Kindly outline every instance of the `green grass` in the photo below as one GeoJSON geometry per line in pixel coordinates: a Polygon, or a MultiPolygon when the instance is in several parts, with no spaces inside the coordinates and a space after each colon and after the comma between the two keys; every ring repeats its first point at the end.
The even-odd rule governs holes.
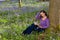
{"type": "MultiPolygon", "coordinates": [[[[21,10],[12,10],[11,12],[9,9],[8,11],[0,11],[0,40],[38,40],[38,38],[40,34],[40,38],[42,40],[42,38],[41,38],[42,36],[41,36],[42,34],[41,33],[35,32],[34,31],[30,35],[26,35],[25,36],[21,34],[30,25],[35,21],[35,16],[38,11],[38,10],[35,10],[35,11],[31,12],[28,11],[29,12],[23,13],[18,15],[17,13],[19,12],[19,13],[21,13],[21,10]],[[17,12],[15,15],[15,12],[17,12]],[[16,14],[17,14],[17,15],[16,14]]],[[[46,35],[45,37],[44,40],[60,40],[60,36],[59,36],[60,32],[58,30],[57,33],[55,33],[56,30],[55,29],[52,29],[52,26],[46,30],[45,35],[46,35]]],[[[48,2],[44,3],[44,2],[36,3],[36,2],[30,3],[28,4],[28,3],[24,3],[23,2],[21,4],[22,7],[26,6],[26,7],[33,7],[34,8],[35,7],[35,8],[40,8],[41,5],[43,8],[40,9],[41,10],[41,9],[45,9],[48,12],[48,9],[45,9],[45,8],[47,8],[49,5],[47,4],[48,2]]],[[[11,8],[12,6],[15,6],[18,7],[18,3],[6,3],[5,1],[2,5],[0,5],[1,10],[2,8],[11,8]]],[[[29,8],[25,10],[29,10],[29,8]]],[[[60,27],[59,28],[60,28],[60,27]]]]}
{"type": "MultiPolygon", "coordinates": [[[[35,32],[33,32],[29,35],[25,35],[24,37],[21,33],[30,25],[34,22],[35,19],[34,19],[37,11],[30,13],[28,13],[22,14],[18,16],[13,13],[15,12],[10,11],[11,14],[10,15],[8,11],[4,11],[6,12],[1,12],[0,15],[0,40],[38,40],[38,37],[39,33],[35,32]]],[[[56,34],[60,32],[55,33],[53,30],[52,32],[50,28],[46,30],[46,35],[44,39],[45,40],[60,40],[60,38],[59,34],[56,34]]],[[[41,38],[40,38],[41,40],[43,39],[41,38]]]]}

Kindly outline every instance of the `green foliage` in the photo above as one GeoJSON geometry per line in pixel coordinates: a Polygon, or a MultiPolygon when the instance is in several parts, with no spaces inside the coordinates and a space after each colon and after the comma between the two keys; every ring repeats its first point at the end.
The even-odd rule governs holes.
{"type": "MultiPolygon", "coordinates": [[[[34,31],[30,35],[22,35],[22,32],[30,25],[35,21],[35,15],[36,15],[36,13],[39,11],[34,9],[34,11],[32,12],[27,11],[28,12],[22,13],[22,14],[18,14],[14,12],[18,12],[21,13],[21,10],[19,11],[18,10],[13,10],[13,11],[11,11],[9,10],[9,11],[0,11],[0,40],[38,40],[38,36],[41,35],[41,33],[35,32],[34,31]],[[17,15],[16,15],[17,14],[17,15]]],[[[59,31],[56,33],[54,32],[55,31],[54,29],[52,30],[52,28],[50,28],[46,30],[45,34],[47,35],[45,37],[44,40],[60,40],[59,31]],[[54,30],[54,31],[53,30],[54,30]]],[[[22,8],[23,6],[27,6],[27,9],[24,10],[29,10],[29,7],[33,7],[34,8],[35,7],[35,8],[38,8],[40,12],[40,10],[44,10],[48,12],[48,9],[47,8],[48,6],[43,3],[41,4],[41,3],[33,2],[34,3],[28,4],[27,2],[26,4],[22,3],[22,8]],[[39,9],[40,8],[39,5],[43,7],[41,9],[39,9]],[[33,6],[34,6],[34,7],[33,6]],[[39,7],[39,8],[38,7],[39,7]]],[[[8,4],[6,5],[6,4],[4,4],[6,8],[8,6],[9,7],[9,5],[16,5],[16,4],[8,4]]],[[[40,39],[42,40],[41,36],[40,39]]],[[[4,6],[3,6],[2,9],[4,6]]],[[[23,11],[24,12],[24,11],[23,11]]],[[[60,27],[59,27],[60,28],[60,27]]]]}
{"type": "MultiPolygon", "coordinates": [[[[32,12],[32,13],[25,13],[25,14],[21,14],[18,16],[14,14],[14,12],[10,12],[11,14],[8,13],[8,11],[5,12],[1,12],[0,16],[1,18],[0,18],[0,23],[1,25],[0,25],[0,38],[1,40],[38,40],[38,33],[37,32],[33,32],[30,35],[25,35],[24,37],[21,33],[23,32],[23,30],[24,30],[30,25],[34,22],[34,17],[35,17],[37,11],[36,12],[32,12]],[[7,15],[5,16],[5,15],[7,15]],[[12,14],[12,15],[11,14],[12,14]],[[4,16],[3,16],[4,15],[4,16]],[[9,15],[9,16],[8,15],[9,15]],[[8,17],[7,16],[8,16],[8,17]]],[[[59,40],[60,39],[60,37],[59,37],[59,32],[58,33],[55,33],[55,32],[51,31],[51,29],[48,29],[46,30],[46,35],[44,40],[59,40]]]]}

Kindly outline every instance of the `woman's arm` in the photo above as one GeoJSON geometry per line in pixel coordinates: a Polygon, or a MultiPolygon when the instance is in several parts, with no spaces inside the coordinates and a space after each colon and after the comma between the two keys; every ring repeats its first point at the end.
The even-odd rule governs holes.
{"type": "Polygon", "coordinates": [[[46,26],[45,24],[44,28],[48,28],[50,24],[50,22],[48,18],[46,21],[46,26]]]}
{"type": "Polygon", "coordinates": [[[44,25],[38,27],[44,28],[48,28],[50,24],[49,19],[46,20],[44,25]]]}
{"type": "Polygon", "coordinates": [[[39,28],[48,28],[50,24],[49,19],[48,19],[44,22],[46,22],[44,26],[43,24],[42,26],[37,23],[37,24],[34,25],[38,25],[39,28]]]}
{"type": "Polygon", "coordinates": [[[38,25],[39,28],[44,28],[42,26],[38,25]]]}
{"type": "Polygon", "coordinates": [[[39,11],[35,17],[37,21],[38,20],[40,19],[40,12],[39,11]]]}
{"type": "Polygon", "coordinates": [[[36,22],[33,23],[38,26],[40,28],[42,28],[42,26],[41,26],[36,22]]]}

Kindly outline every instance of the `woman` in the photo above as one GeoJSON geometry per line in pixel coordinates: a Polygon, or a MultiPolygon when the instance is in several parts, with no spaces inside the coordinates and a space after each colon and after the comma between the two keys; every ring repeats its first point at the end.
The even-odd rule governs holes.
{"type": "Polygon", "coordinates": [[[44,10],[40,10],[42,11],[38,12],[36,16],[35,15],[36,20],[40,20],[40,21],[39,25],[37,22],[35,22],[32,24],[25,30],[23,32],[24,36],[25,34],[29,34],[34,30],[35,30],[39,32],[45,31],[45,29],[49,27],[49,22],[50,24],[49,19],[47,14],[44,10]]]}

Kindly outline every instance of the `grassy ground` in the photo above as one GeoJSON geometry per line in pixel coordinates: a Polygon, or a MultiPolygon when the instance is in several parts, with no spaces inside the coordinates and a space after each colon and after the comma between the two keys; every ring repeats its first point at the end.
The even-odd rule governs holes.
{"type": "MultiPolygon", "coordinates": [[[[21,34],[23,31],[24,30],[30,25],[34,22],[34,18],[36,14],[36,12],[28,13],[22,14],[18,16],[16,15],[12,12],[10,13],[12,14],[8,14],[8,11],[4,11],[6,12],[1,12],[0,15],[0,40],[38,40],[38,39],[38,37],[42,40],[42,38],[41,38],[43,36],[40,36],[40,37],[38,36],[42,33],[33,32],[29,35],[26,35],[24,36],[21,34]]],[[[60,40],[59,32],[56,33],[53,31],[50,30],[52,29],[48,29],[45,34],[44,40],[60,40]]]]}
{"type": "MultiPolygon", "coordinates": [[[[34,22],[35,19],[34,19],[37,12],[42,9],[45,9],[48,12],[47,9],[44,8],[47,8],[48,6],[45,5],[43,2],[42,4],[41,3],[36,3],[36,4],[29,4],[29,5],[27,4],[27,6],[25,4],[22,4],[22,9],[23,9],[23,11],[21,12],[21,10],[13,10],[12,11],[10,10],[8,11],[8,10],[5,10],[5,11],[2,10],[2,11],[0,11],[0,40],[38,40],[38,39],[41,39],[42,40],[42,34],[37,32],[35,32],[34,31],[30,35],[25,35],[24,37],[21,33],[23,32],[23,30],[25,30],[26,28],[34,22]],[[31,8],[32,9],[32,7],[34,8],[34,11],[31,12],[29,9],[31,8]],[[29,11],[25,12],[25,13],[22,13],[22,12],[24,12],[24,10],[29,10],[29,11]],[[17,15],[17,12],[19,13],[19,15],[17,15]],[[43,8],[41,8],[41,6],[43,6],[43,8]],[[25,6],[28,8],[26,9],[25,6]],[[31,6],[30,8],[29,6],[31,6]],[[40,7],[41,9],[39,9],[40,7]],[[22,13],[21,15],[20,13],[22,13]],[[36,11],[35,8],[36,8],[36,11]],[[36,7],[38,7],[36,8],[36,7]],[[41,4],[41,5],[40,4],[41,4]],[[37,6],[36,6],[37,5],[37,6]],[[40,6],[39,5],[40,5],[40,6]],[[37,9],[38,8],[38,9],[37,9]],[[40,35],[40,36],[39,36],[40,35]]],[[[53,30],[52,28],[47,29],[46,32],[44,33],[45,37],[44,37],[44,40],[60,40],[60,32],[59,31],[55,32],[56,30],[53,30]]],[[[5,5],[5,8],[8,8],[8,6],[5,5]]],[[[13,9],[10,7],[12,4],[11,5],[9,4],[10,6],[9,6],[11,9],[13,9]]],[[[2,8],[4,8],[4,4],[2,8]]]]}
{"type": "Polygon", "coordinates": [[[7,10],[7,11],[13,11],[18,13],[18,11],[19,11],[19,13],[30,13],[30,12],[34,12],[34,11],[40,11],[41,9],[48,10],[49,9],[49,2],[38,2],[39,3],[35,2],[35,3],[21,3],[21,8],[19,9],[19,4],[17,2],[16,3],[13,3],[13,2],[11,3],[10,2],[6,2],[4,3],[4,2],[0,4],[0,11],[6,11],[7,10]],[[21,10],[20,9],[21,9],[21,10]],[[20,11],[19,10],[20,10],[20,11]],[[24,11],[24,12],[23,11],[24,11]]]}

